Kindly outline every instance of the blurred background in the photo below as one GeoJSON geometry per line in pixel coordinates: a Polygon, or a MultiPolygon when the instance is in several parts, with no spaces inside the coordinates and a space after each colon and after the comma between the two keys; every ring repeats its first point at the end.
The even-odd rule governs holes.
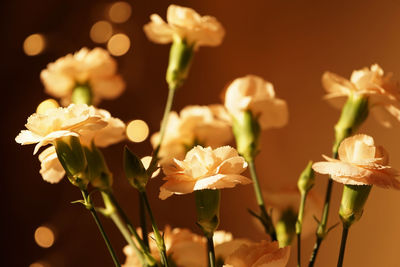
{"type": "MultiPolygon", "coordinates": [[[[173,110],[179,110],[190,103],[203,105],[221,102],[222,89],[233,79],[249,74],[260,75],[274,84],[277,96],[288,101],[291,121],[285,128],[265,131],[262,136],[262,149],[257,159],[258,170],[263,188],[272,191],[294,184],[309,159],[321,160],[321,154],[330,154],[333,137],[333,127],[340,113],[322,100],[324,93],[320,80],[323,72],[329,70],[348,78],[352,71],[378,62],[386,72],[393,72],[396,78],[400,78],[400,1],[274,1],[270,0],[234,1],[141,1],[69,0],[1,1],[2,57],[1,69],[3,94],[2,115],[2,176],[0,180],[2,211],[1,266],[59,267],[80,266],[113,266],[110,257],[90,215],[82,206],[69,203],[80,198],[80,192],[65,179],[55,185],[44,182],[39,174],[40,165],[36,156],[32,156],[33,146],[19,146],[14,139],[38,104],[46,98],[39,76],[48,63],[85,46],[91,48],[98,46],[108,49],[117,59],[120,71],[128,84],[123,96],[114,101],[103,101],[100,106],[125,121],[144,120],[151,134],[158,131],[167,93],[164,77],[168,59],[169,45],[158,45],[148,41],[141,29],[152,13],[159,13],[164,19],[168,5],[172,3],[191,7],[203,15],[212,15],[222,22],[227,33],[222,46],[214,48],[201,48],[195,57],[188,81],[177,93],[173,110]]],[[[399,266],[398,256],[400,235],[400,192],[374,188],[367,203],[363,217],[350,231],[344,266],[399,266]]],[[[237,237],[246,237],[258,242],[265,236],[247,213],[247,208],[256,209],[251,186],[239,186],[234,189],[223,191],[220,228],[231,232],[237,237]]],[[[194,223],[196,218],[192,196],[175,196],[161,202],[157,196],[161,181],[160,176],[149,184],[150,200],[160,226],[186,227],[200,233],[194,223]]],[[[122,143],[108,148],[104,152],[114,176],[114,190],[122,205],[134,222],[138,224],[137,194],[128,184],[122,172],[122,143]]],[[[390,152],[392,165],[400,170],[400,128],[385,129],[370,117],[360,131],[371,135],[390,152]]],[[[329,234],[319,253],[316,266],[336,266],[341,225],[329,234]]],[[[140,156],[148,155],[152,152],[145,126],[142,135],[128,146],[140,156]]],[[[108,220],[102,220],[122,263],[124,240],[108,220]]],[[[337,214],[342,187],[335,184],[329,225],[339,222],[337,214]]],[[[314,242],[312,233],[303,243],[303,260],[307,261],[314,242]]],[[[318,175],[315,193],[324,196],[327,177],[318,175]]],[[[290,266],[295,266],[294,246],[290,266]]]]}

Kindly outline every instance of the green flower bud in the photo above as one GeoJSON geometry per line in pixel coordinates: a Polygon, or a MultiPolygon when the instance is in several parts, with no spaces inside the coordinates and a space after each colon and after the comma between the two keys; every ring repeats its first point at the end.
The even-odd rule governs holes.
{"type": "Polygon", "coordinates": [[[281,247],[285,247],[290,245],[296,232],[296,228],[295,230],[297,219],[297,213],[292,209],[294,208],[289,207],[282,213],[281,217],[277,223],[276,222],[275,228],[279,245],[281,247]]]}
{"type": "Polygon", "coordinates": [[[85,155],[88,163],[85,175],[86,177],[91,183],[95,187],[101,189],[108,189],[111,187],[113,180],[111,172],[110,172],[102,154],[100,150],[94,145],[93,141],[90,148],[85,146],[84,149],[85,155]]]}
{"type": "Polygon", "coordinates": [[[315,183],[315,174],[312,168],[313,161],[309,161],[307,166],[303,171],[300,176],[297,183],[298,188],[301,194],[307,193],[314,185],[315,183]]]}
{"type": "Polygon", "coordinates": [[[77,84],[75,88],[73,90],[71,98],[71,102],[75,104],[84,104],[91,105],[93,96],[92,91],[89,85],[87,84],[77,84]]]}
{"type": "Polygon", "coordinates": [[[362,215],[364,206],[366,202],[372,187],[371,185],[360,185],[362,186],[354,185],[344,185],[339,213],[339,215],[343,223],[348,229],[352,224],[360,219],[362,215]]]}
{"type": "Polygon", "coordinates": [[[183,83],[187,77],[189,72],[190,67],[194,53],[194,44],[188,44],[186,40],[179,37],[175,36],[170,50],[169,64],[167,70],[166,76],[166,80],[168,84],[170,89],[176,89],[180,87],[183,83]]]}
{"type": "Polygon", "coordinates": [[[55,140],[54,145],[56,150],[57,156],[65,171],[70,181],[75,185],[82,188],[86,187],[88,181],[84,179],[84,173],[86,169],[87,163],[84,151],[81,145],[79,138],[75,136],[65,136],[55,140]]]}
{"type": "Polygon", "coordinates": [[[142,162],[135,154],[130,151],[128,147],[125,147],[124,152],[124,167],[125,173],[130,184],[141,192],[143,192],[148,180],[148,176],[145,168],[142,162]]]}
{"type": "Polygon", "coordinates": [[[238,152],[248,161],[255,156],[258,152],[259,138],[261,130],[260,126],[256,118],[253,116],[251,111],[246,111],[241,114],[241,117],[237,117],[233,118],[233,132],[235,136],[237,147],[238,152]]]}
{"type": "Polygon", "coordinates": [[[219,224],[219,219],[220,197],[220,190],[204,189],[206,190],[201,190],[195,191],[196,206],[197,212],[197,223],[207,237],[212,237],[214,232],[217,228],[219,224]]]}
{"type": "Polygon", "coordinates": [[[349,95],[348,99],[343,108],[340,118],[338,122],[335,126],[335,143],[333,147],[333,154],[335,158],[337,157],[338,149],[341,142],[346,138],[355,133],[360,126],[366,119],[368,116],[369,110],[368,101],[368,97],[353,93],[349,95]]]}

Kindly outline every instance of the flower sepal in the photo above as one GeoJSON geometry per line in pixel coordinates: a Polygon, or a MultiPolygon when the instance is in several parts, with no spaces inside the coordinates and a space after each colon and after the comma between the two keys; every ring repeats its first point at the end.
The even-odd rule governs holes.
{"type": "Polygon", "coordinates": [[[346,138],[355,133],[363,122],[365,121],[369,114],[368,97],[359,94],[351,93],[348,97],[348,99],[343,108],[340,118],[338,122],[334,127],[335,131],[335,144],[333,147],[333,154],[337,155],[339,144],[346,138]]]}
{"type": "Polygon", "coordinates": [[[131,152],[127,146],[125,146],[124,153],[124,168],[126,176],[130,184],[134,187],[141,192],[144,192],[149,177],[143,164],[141,160],[132,152],[131,152]]]}
{"type": "Polygon", "coordinates": [[[344,185],[341,203],[339,213],[340,218],[343,223],[347,228],[360,219],[362,215],[364,206],[366,202],[370,192],[372,185],[360,185],[362,186],[354,185],[344,185]]]}
{"type": "Polygon", "coordinates": [[[89,84],[76,84],[76,85],[72,92],[71,98],[71,102],[75,104],[85,104],[90,105],[92,104],[93,94],[89,84]]]}
{"type": "Polygon", "coordinates": [[[190,67],[194,53],[194,44],[189,44],[186,39],[183,39],[178,36],[174,36],[173,42],[171,46],[170,53],[169,62],[166,75],[166,80],[168,84],[170,89],[174,90],[178,88],[183,84],[187,77],[189,72],[190,67]]]}
{"type": "Polygon", "coordinates": [[[259,138],[261,130],[260,126],[257,120],[253,115],[249,110],[241,113],[240,117],[233,117],[233,131],[235,136],[237,147],[238,152],[248,161],[252,158],[254,158],[259,151],[258,147],[259,143],[259,138]]]}
{"type": "Polygon", "coordinates": [[[197,213],[197,220],[196,224],[201,228],[204,233],[206,237],[212,237],[219,224],[219,219],[220,197],[220,190],[205,189],[203,190],[199,190],[195,192],[196,207],[197,213]]]}
{"type": "Polygon", "coordinates": [[[113,181],[112,173],[110,172],[102,154],[100,150],[96,146],[93,141],[90,147],[84,146],[84,150],[87,162],[87,168],[85,174],[86,177],[91,183],[95,188],[102,190],[110,189],[113,181]]]}
{"type": "Polygon", "coordinates": [[[76,136],[65,136],[56,139],[53,143],[56,150],[57,156],[67,175],[72,184],[81,188],[86,188],[89,181],[85,178],[85,171],[87,166],[87,162],[83,148],[78,137],[76,136]]]}

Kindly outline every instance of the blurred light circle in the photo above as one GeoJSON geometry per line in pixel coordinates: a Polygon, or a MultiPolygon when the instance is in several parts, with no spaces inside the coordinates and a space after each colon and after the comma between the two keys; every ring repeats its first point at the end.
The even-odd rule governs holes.
{"type": "Polygon", "coordinates": [[[108,51],[113,55],[116,56],[121,56],[125,54],[126,54],[130,47],[130,40],[128,36],[124,34],[120,33],[113,35],[109,40],[107,46],[108,51]]]}
{"type": "Polygon", "coordinates": [[[48,248],[50,247],[54,244],[55,238],[53,231],[48,227],[44,226],[39,226],[35,231],[34,236],[35,241],[39,247],[48,248]]]}
{"type": "Polygon", "coordinates": [[[45,267],[50,266],[46,264],[41,262],[35,262],[31,264],[30,263],[29,267],[45,267]]]}
{"type": "Polygon", "coordinates": [[[97,21],[92,27],[90,31],[90,38],[91,38],[93,42],[100,43],[105,43],[109,40],[112,35],[112,26],[109,22],[105,21],[97,21]]]}
{"type": "Polygon", "coordinates": [[[41,114],[45,114],[49,109],[58,108],[59,106],[58,102],[56,100],[52,99],[48,99],[43,101],[37,106],[36,113],[41,114]]]}
{"type": "Polygon", "coordinates": [[[146,123],[142,120],[133,120],[127,125],[126,132],[128,139],[133,142],[142,142],[148,137],[149,133],[149,129],[146,123]]]}
{"type": "Polygon", "coordinates": [[[122,1],[118,1],[120,2],[115,2],[115,3],[111,5],[110,9],[108,14],[111,21],[115,23],[121,23],[125,22],[130,18],[132,10],[131,11],[131,7],[129,3],[122,1]]]}
{"type": "Polygon", "coordinates": [[[41,34],[36,34],[38,33],[30,35],[24,40],[23,47],[24,53],[29,56],[34,56],[39,54],[42,53],[45,47],[45,39],[43,35],[41,34]]]}
{"type": "MultiPolygon", "coordinates": [[[[152,157],[150,156],[146,156],[141,159],[141,160],[143,164],[146,169],[148,168],[151,162],[152,157]]],[[[159,175],[160,171],[160,169],[158,169],[153,173],[152,178],[153,178],[159,175]]]]}

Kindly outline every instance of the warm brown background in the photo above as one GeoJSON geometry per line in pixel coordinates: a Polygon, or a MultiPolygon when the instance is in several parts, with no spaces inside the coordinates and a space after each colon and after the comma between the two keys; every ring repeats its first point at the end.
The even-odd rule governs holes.
{"type": "MultiPolygon", "coordinates": [[[[174,110],[179,110],[189,104],[208,104],[220,101],[220,92],[231,79],[252,73],[264,77],[275,85],[278,96],[287,100],[290,111],[290,124],[285,128],[267,131],[263,135],[262,152],[257,160],[264,187],[276,188],[287,183],[295,183],[299,173],[309,159],[319,160],[322,153],[329,154],[333,136],[332,128],[340,113],[321,100],[324,93],[319,80],[323,71],[330,70],[348,77],[352,70],[378,62],[385,70],[400,74],[400,1],[258,1],[175,1],[174,3],[195,8],[199,13],[215,15],[226,28],[227,34],[222,46],[215,48],[201,48],[195,59],[188,82],[177,94],[174,110]]],[[[2,266],[26,266],[35,261],[45,260],[55,267],[86,266],[113,266],[91,217],[81,206],[69,204],[80,197],[78,190],[72,187],[66,179],[56,186],[43,182],[38,172],[39,164],[36,156],[32,156],[33,146],[21,147],[14,142],[15,137],[39,102],[46,98],[39,77],[40,71],[50,62],[84,46],[95,47],[88,34],[92,23],[105,18],[104,11],[110,1],[44,0],[2,1],[1,25],[4,30],[1,40],[1,65],[3,100],[1,188],[2,218],[2,266]],[[25,36],[39,31],[49,38],[48,49],[40,56],[28,57],[23,54],[22,45],[25,36]],[[34,230],[41,224],[51,225],[58,233],[54,246],[48,249],[38,248],[33,239],[34,230]]],[[[150,43],[141,30],[151,13],[158,13],[165,17],[166,8],[172,1],[132,1],[133,15],[127,23],[115,26],[117,30],[127,33],[132,41],[132,47],[126,55],[118,58],[120,69],[129,87],[119,100],[103,102],[101,106],[126,121],[139,118],[148,122],[152,132],[157,131],[167,92],[164,76],[169,47],[150,43]]],[[[362,219],[351,229],[344,266],[399,266],[400,212],[399,208],[400,192],[373,188],[362,219]]],[[[233,232],[237,237],[262,238],[246,211],[247,207],[254,207],[251,186],[223,191],[221,228],[233,232]]],[[[191,196],[172,197],[166,201],[159,201],[156,196],[160,181],[155,181],[150,184],[151,200],[160,225],[170,224],[174,226],[188,227],[198,231],[194,225],[193,200],[191,196]]],[[[122,144],[105,150],[115,177],[115,192],[132,218],[137,214],[137,195],[124,179],[121,170],[122,144]]],[[[391,164],[400,169],[400,146],[398,139],[400,128],[384,129],[371,118],[360,131],[374,136],[377,142],[383,144],[391,155],[391,164]]],[[[341,226],[330,233],[319,254],[317,266],[336,266],[341,226]]],[[[103,221],[121,260],[124,241],[109,222],[103,221]]],[[[334,186],[330,225],[338,222],[337,211],[342,186],[334,186]]],[[[150,144],[146,143],[129,145],[141,157],[150,153],[150,144]]],[[[317,176],[317,191],[324,192],[327,177],[317,176]]],[[[304,261],[308,257],[314,238],[304,241],[304,261]]]]}

